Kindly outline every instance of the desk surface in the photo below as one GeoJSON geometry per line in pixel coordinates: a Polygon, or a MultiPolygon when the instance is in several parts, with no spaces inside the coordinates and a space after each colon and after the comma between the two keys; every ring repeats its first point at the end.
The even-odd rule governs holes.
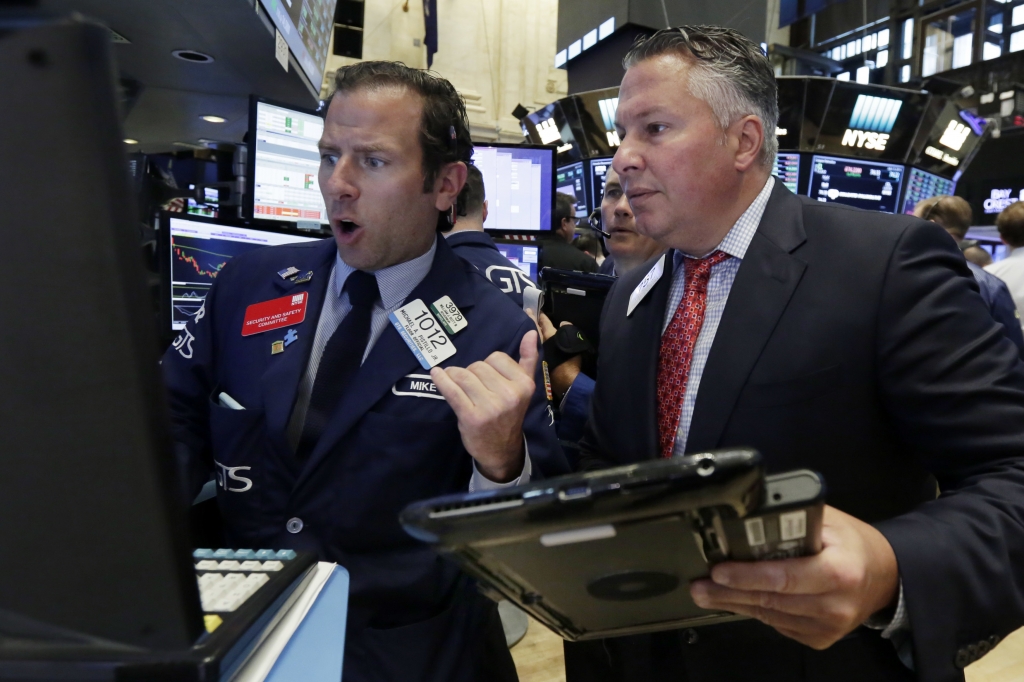
{"type": "Polygon", "coordinates": [[[340,682],[342,669],[345,637],[349,580],[348,572],[343,567],[336,567],[295,633],[286,645],[267,678],[266,682],[293,682],[298,679],[307,682],[340,682]]]}

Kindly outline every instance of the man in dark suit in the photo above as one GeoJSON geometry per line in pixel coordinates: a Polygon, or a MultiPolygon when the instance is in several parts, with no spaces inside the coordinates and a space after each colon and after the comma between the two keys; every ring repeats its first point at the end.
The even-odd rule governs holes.
{"type": "Polygon", "coordinates": [[[641,232],[672,248],[668,253],[618,280],[604,311],[597,387],[581,452],[587,466],[606,466],[737,445],[759,448],[770,472],[805,467],[822,472],[828,487],[823,553],[810,558],[720,565],[690,589],[697,604],[750,616],[745,622],[566,646],[568,680],[910,680],[962,680],[962,669],[1024,622],[1024,460],[1024,371],[1015,348],[985,309],[964,260],[942,229],[914,218],[871,213],[796,197],[769,176],[776,148],[777,94],[772,68],[757,46],[730,29],[686,27],[661,31],[629,53],[616,123],[622,143],[613,160],[641,232]]]}
{"type": "Polygon", "coordinates": [[[460,215],[454,227],[445,234],[445,239],[456,255],[475,266],[477,270],[507,295],[521,308],[523,304],[523,289],[538,287],[526,273],[502,254],[484,228],[488,212],[485,186],[480,169],[470,163],[467,170],[467,178],[460,199],[464,204],[465,215],[460,215]]]}
{"type": "Polygon", "coordinates": [[[320,182],[334,239],[254,250],[232,260],[220,272],[200,311],[162,361],[181,463],[191,496],[216,470],[218,502],[230,547],[300,548],[346,567],[352,578],[345,640],[345,682],[516,680],[494,603],[482,598],[457,568],[402,531],[397,515],[410,502],[443,494],[512,484],[567,469],[556,441],[537,361],[536,331],[526,314],[440,239],[463,184],[472,148],[463,102],[449,82],[396,63],[364,62],[338,70],[321,140],[320,182]]]}
{"type": "Polygon", "coordinates": [[[598,265],[595,259],[572,245],[575,238],[576,222],[574,215],[576,206],[574,198],[564,193],[555,193],[555,209],[552,215],[552,230],[538,233],[538,241],[541,248],[539,268],[548,267],[567,270],[576,270],[590,273],[597,272],[598,265]]]}
{"type": "Polygon", "coordinates": [[[662,30],[630,51],[619,97],[616,127],[622,142],[613,162],[635,215],[638,231],[670,247],[669,252],[617,280],[604,309],[597,384],[581,454],[587,468],[623,464],[723,447],[752,445],[763,453],[769,472],[805,467],[821,471],[828,485],[821,554],[797,559],[717,565],[710,578],[689,586],[699,606],[750,616],[750,620],[700,628],[566,645],[567,680],[665,682],[963,680],[963,669],[1024,623],[1024,370],[1013,345],[985,309],[963,258],[941,228],[912,217],[882,215],[796,197],[770,176],[776,151],[777,91],[773,70],[758,46],[729,28],[687,27],[662,30]]]}

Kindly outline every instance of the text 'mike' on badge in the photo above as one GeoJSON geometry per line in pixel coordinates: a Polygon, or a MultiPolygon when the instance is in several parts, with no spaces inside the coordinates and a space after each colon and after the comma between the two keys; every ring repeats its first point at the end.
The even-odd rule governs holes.
{"type": "Polygon", "coordinates": [[[297,324],[302,322],[305,318],[308,295],[305,291],[300,293],[249,305],[246,309],[242,330],[242,336],[247,336],[297,324]]]}
{"type": "Polygon", "coordinates": [[[421,299],[416,299],[390,314],[389,318],[424,369],[430,369],[456,353],[455,346],[421,299]]]}

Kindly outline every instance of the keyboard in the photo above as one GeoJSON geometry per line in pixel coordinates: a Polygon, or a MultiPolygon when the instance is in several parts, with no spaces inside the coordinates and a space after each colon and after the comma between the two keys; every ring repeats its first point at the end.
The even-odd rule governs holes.
{"type": "MultiPolygon", "coordinates": [[[[196,549],[193,554],[202,609],[207,615],[233,613],[262,587],[283,571],[286,563],[298,557],[294,550],[264,550],[196,549]]],[[[207,618],[207,630],[211,632],[211,622],[220,625],[218,621],[207,618]]]]}

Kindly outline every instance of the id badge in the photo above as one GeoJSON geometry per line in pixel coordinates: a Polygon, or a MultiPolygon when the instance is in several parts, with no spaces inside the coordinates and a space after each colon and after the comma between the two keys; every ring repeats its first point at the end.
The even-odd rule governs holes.
{"type": "Polygon", "coordinates": [[[454,355],[456,348],[440,324],[421,299],[416,299],[388,315],[389,319],[424,369],[428,370],[454,355]]]}

